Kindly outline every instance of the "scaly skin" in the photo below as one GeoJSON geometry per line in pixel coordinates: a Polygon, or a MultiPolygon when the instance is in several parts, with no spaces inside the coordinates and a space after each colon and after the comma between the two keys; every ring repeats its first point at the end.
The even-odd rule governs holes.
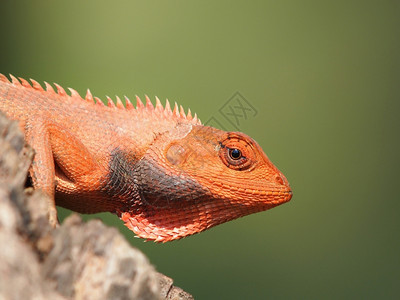
{"type": "Polygon", "coordinates": [[[253,213],[266,210],[291,200],[292,192],[285,177],[270,161],[256,142],[243,133],[223,131],[202,125],[198,119],[177,106],[171,111],[168,99],[164,109],[157,97],[155,108],[147,96],[145,106],[138,97],[136,109],[127,98],[126,109],[118,97],[115,105],[110,98],[106,106],[98,98],[94,100],[89,90],[84,100],[73,89],[70,96],[56,83],[57,92],[45,82],[46,91],[33,79],[31,85],[22,78],[18,79],[12,76],[10,81],[0,73],[0,108],[9,118],[18,120],[28,143],[35,149],[36,153],[30,173],[35,188],[42,188],[49,196],[49,218],[54,225],[57,221],[55,204],[83,213],[111,212],[118,215],[139,237],[160,242],[175,240],[204,230],[227,221],[253,213]]]}

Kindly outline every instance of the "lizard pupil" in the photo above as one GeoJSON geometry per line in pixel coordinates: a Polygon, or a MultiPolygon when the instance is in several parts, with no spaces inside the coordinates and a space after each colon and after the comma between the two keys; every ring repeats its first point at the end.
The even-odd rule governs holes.
{"type": "Polygon", "coordinates": [[[240,150],[235,148],[234,149],[230,149],[229,151],[229,155],[233,160],[237,160],[241,158],[242,156],[242,154],[240,150]]]}

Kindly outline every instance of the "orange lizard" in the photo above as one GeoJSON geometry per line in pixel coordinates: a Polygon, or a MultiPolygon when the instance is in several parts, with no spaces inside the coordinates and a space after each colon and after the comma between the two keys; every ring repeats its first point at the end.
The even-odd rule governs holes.
{"type": "Polygon", "coordinates": [[[256,142],[245,134],[237,132],[227,132],[203,125],[198,118],[175,104],[172,110],[167,99],[164,108],[157,97],[155,107],[147,96],[145,105],[137,96],[136,108],[126,97],[126,108],[118,97],[115,105],[109,97],[107,105],[88,91],[84,100],[73,88],[68,95],[60,85],[54,84],[57,91],[45,81],[45,89],[37,82],[31,79],[32,85],[23,79],[10,76],[11,80],[0,74],[0,108],[9,118],[18,120],[27,142],[35,149],[35,155],[30,174],[34,188],[40,188],[50,196],[49,217],[54,226],[57,222],[57,205],[82,213],[110,212],[118,215],[138,237],[159,242],[175,240],[204,230],[227,221],[253,213],[266,210],[289,201],[292,196],[292,191],[285,177],[270,161],[256,142]]]}

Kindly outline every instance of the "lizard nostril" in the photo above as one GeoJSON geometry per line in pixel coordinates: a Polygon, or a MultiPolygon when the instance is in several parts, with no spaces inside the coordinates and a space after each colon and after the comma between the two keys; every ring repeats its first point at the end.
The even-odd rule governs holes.
{"type": "Polygon", "coordinates": [[[275,177],[275,181],[281,185],[284,185],[284,181],[281,176],[280,177],[279,175],[275,177]]]}

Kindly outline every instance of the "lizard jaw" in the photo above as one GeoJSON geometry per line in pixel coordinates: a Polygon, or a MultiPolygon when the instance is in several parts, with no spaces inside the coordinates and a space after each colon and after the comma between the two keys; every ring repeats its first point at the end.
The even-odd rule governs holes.
{"type": "Polygon", "coordinates": [[[167,207],[158,208],[146,206],[144,210],[139,209],[131,212],[117,212],[120,218],[128,228],[134,232],[139,237],[144,239],[162,243],[180,239],[203,231],[219,224],[254,213],[264,211],[290,201],[293,192],[289,190],[280,194],[279,198],[273,199],[267,202],[259,203],[252,201],[237,203],[233,203],[227,199],[208,201],[205,199],[198,201],[196,208],[178,204],[167,207]]]}

